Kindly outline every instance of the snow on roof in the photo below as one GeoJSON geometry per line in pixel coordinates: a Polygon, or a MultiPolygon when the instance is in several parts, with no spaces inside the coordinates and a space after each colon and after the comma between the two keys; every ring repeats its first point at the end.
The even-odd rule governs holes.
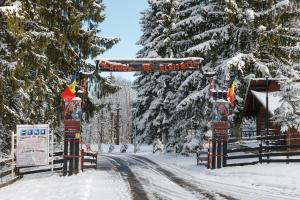
{"type": "MultiPolygon", "coordinates": [[[[274,115],[274,111],[281,105],[280,101],[281,99],[279,95],[278,96],[279,92],[269,92],[268,95],[268,104],[269,102],[268,109],[270,114],[274,115]]],[[[258,100],[264,107],[265,109],[266,107],[266,92],[259,92],[252,90],[251,91],[251,92],[258,100]]]]}

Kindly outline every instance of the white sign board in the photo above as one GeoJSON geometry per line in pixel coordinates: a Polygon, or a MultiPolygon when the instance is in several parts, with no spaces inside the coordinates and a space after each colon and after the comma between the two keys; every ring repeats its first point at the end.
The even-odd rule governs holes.
{"type": "Polygon", "coordinates": [[[16,163],[17,167],[48,165],[49,163],[49,124],[40,124],[38,125],[17,125],[17,148],[16,163]]]}

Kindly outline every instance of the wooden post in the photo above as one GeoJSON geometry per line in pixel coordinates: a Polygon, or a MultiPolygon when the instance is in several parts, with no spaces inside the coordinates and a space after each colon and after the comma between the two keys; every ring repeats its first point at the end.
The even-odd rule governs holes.
{"type": "Polygon", "coordinates": [[[83,173],[84,170],[84,149],[81,149],[81,169],[83,173]]]}
{"type": "Polygon", "coordinates": [[[217,142],[217,168],[221,168],[222,164],[222,141],[219,139],[217,142]]]}
{"type": "Polygon", "coordinates": [[[15,176],[15,166],[14,168],[15,164],[15,154],[14,156],[15,148],[15,134],[16,133],[12,132],[11,139],[11,174],[13,179],[15,176]]]}
{"type": "Polygon", "coordinates": [[[259,161],[261,165],[262,163],[262,143],[260,143],[259,146],[260,147],[259,150],[259,161]]]}
{"type": "Polygon", "coordinates": [[[210,169],[211,167],[211,142],[209,139],[209,144],[208,153],[207,157],[208,155],[207,162],[207,168],[210,169]]]}
{"type": "Polygon", "coordinates": [[[67,157],[68,155],[68,145],[69,141],[66,137],[64,140],[64,155],[63,153],[64,157],[63,172],[63,176],[66,176],[67,175],[68,161],[69,161],[67,157]]]}
{"type": "Polygon", "coordinates": [[[270,158],[269,153],[269,141],[266,141],[266,146],[267,160],[268,165],[269,163],[270,158]]]}
{"type": "Polygon", "coordinates": [[[225,140],[223,140],[223,167],[226,167],[227,163],[227,141],[225,140]]]}
{"type": "Polygon", "coordinates": [[[51,177],[53,175],[54,171],[54,133],[52,129],[51,134],[52,132],[51,137],[51,177]]]}
{"type": "Polygon", "coordinates": [[[64,130],[64,158],[63,175],[71,175],[74,173],[78,173],[79,169],[79,153],[81,129],[81,99],[78,97],[74,97],[71,102],[65,102],[65,107],[64,130]]]}
{"type": "Polygon", "coordinates": [[[74,158],[74,139],[71,139],[70,142],[70,148],[69,163],[69,171],[68,175],[71,176],[73,174],[74,158]]]}
{"type": "Polygon", "coordinates": [[[212,159],[211,166],[212,164],[211,169],[216,169],[216,141],[214,138],[212,141],[212,159]]]}
{"type": "Polygon", "coordinates": [[[75,153],[74,151],[76,158],[75,156],[74,162],[75,160],[74,172],[76,175],[79,171],[79,154],[80,156],[79,151],[79,139],[75,139],[74,143],[75,151],[75,153]]]}

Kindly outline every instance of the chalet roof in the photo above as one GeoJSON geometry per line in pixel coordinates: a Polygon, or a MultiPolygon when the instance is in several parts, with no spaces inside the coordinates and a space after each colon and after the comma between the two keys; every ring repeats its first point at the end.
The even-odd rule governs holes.
{"type": "MultiPolygon", "coordinates": [[[[262,96],[263,95],[259,93],[255,93],[258,95],[256,97],[252,92],[252,91],[259,92],[266,92],[267,83],[266,78],[255,78],[250,80],[247,89],[245,96],[244,107],[244,115],[247,116],[254,116],[256,113],[258,108],[257,103],[264,105],[263,102],[262,98],[258,98],[258,96],[262,96]],[[261,101],[258,100],[261,99],[261,101]]],[[[269,89],[268,87],[269,92],[273,92],[280,91],[280,87],[279,82],[287,79],[283,78],[268,78],[268,83],[269,89]]],[[[271,111],[270,114],[272,114],[271,111]]]]}
{"type": "MultiPolygon", "coordinates": [[[[274,115],[275,110],[280,107],[280,99],[279,92],[269,92],[268,95],[268,110],[271,115],[274,115]]],[[[251,91],[251,92],[254,96],[262,105],[266,110],[266,92],[259,92],[252,90],[251,91]]]]}

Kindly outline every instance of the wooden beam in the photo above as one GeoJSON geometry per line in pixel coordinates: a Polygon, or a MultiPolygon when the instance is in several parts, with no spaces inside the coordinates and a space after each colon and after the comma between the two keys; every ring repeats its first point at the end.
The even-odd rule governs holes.
{"type": "Polygon", "coordinates": [[[96,65],[100,71],[109,72],[130,72],[134,71],[151,72],[159,71],[161,72],[174,71],[195,70],[199,70],[201,66],[201,61],[204,59],[197,57],[192,57],[188,58],[151,58],[129,59],[104,59],[96,60],[96,65]]]}

